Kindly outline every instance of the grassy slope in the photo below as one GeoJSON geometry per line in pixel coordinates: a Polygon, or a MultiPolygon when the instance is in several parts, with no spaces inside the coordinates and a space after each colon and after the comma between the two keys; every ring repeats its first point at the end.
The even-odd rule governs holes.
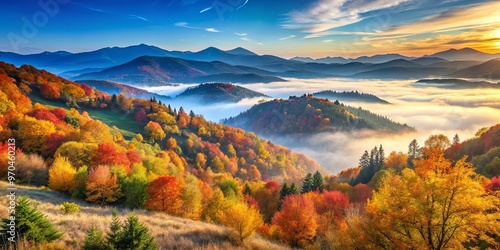
{"type": "MultiPolygon", "coordinates": [[[[109,109],[102,109],[92,108],[90,109],[85,109],[93,119],[99,120],[104,123],[111,127],[114,126],[118,127],[125,139],[130,139],[138,133],[143,132],[143,127],[133,119],[133,114],[126,114],[116,111],[109,109]]],[[[48,100],[41,97],[35,94],[29,96],[30,100],[31,99],[33,104],[38,103],[42,104],[50,108],[60,107],[69,110],[65,103],[57,100],[48,100]]]]}
{"type": "MultiPolygon", "coordinates": [[[[227,228],[222,226],[170,216],[164,213],[156,212],[150,212],[142,209],[134,211],[139,218],[150,230],[160,245],[160,249],[260,249],[264,250],[271,249],[288,249],[287,247],[270,242],[258,236],[254,236],[254,238],[244,246],[237,246],[233,245],[231,237],[231,231],[227,228]]],[[[23,195],[27,196],[36,204],[38,208],[60,231],[64,233],[62,240],[68,247],[68,249],[73,249],[69,246],[76,243],[79,247],[84,239],[86,231],[93,225],[94,225],[104,232],[108,229],[111,219],[112,207],[99,207],[57,192],[46,190],[42,190],[31,187],[17,186],[18,190],[18,195],[23,195]],[[80,207],[80,215],[73,214],[65,215],[59,210],[58,206],[66,201],[77,203],[80,207]]],[[[1,201],[0,206],[0,217],[5,218],[7,209],[7,183],[2,181],[0,184],[1,201]]],[[[132,211],[125,209],[118,209],[121,221],[125,221],[126,215],[132,211]]]]}

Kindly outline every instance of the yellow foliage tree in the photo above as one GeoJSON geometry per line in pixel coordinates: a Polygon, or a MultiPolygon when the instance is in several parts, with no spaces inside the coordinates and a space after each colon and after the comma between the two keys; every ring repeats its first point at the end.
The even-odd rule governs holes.
{"type": "Polygon", "coordinates": [[[222,224],[231,228],[237,233],[238,239],[241,243],[250,237],[251,237],[260,226],[263,225],[263,221],[262,216],[259,211],[251,207],[244,203],[232,203],[228,208],[223,211],[220,219],[222,224]]]}
{"type": "Polygon", "coordinates": [[[75,186],[75,180],[74,178],[77,171],[65,157],[56,157],[54,161],[49,170],[49,181],[48,185],[50,189],[58,191],[62,191],[66,192],[72,190],[75,186]]]}
{"type": "Polygon", "coordinates": [[[19,123],[19,127],[17,133],[18,136],[21,140],[21,145],[24,151],[29,152],[36,153],[40,153],[49,135],[55,132],[55,127],[53,123],[49,121],[43,120],[38,120],[31,117],[27,117],[19,123]]]}
{"type": "Polygon", "coordinates": [[[458,161],[452,169],[448,167],[449,162],[442,159],[438,156],[433,157],[440,162],[431,167],[425,165],[431,164],[430,159],[417,161],[416,170],[404,169],[401,176],[394,174],[384,177],[378,191],[376,191],[366,207],[368,218],[368,224],[372,227],[367,237],[367,243],[376,248],[395,249],[465,249],[463,243],[472,239],[480,239],[492,243],[491,235],[498,234],[499,229],[496,224],[500,218],[499,198],[488,194],[482,185],[484,177],[476,175],[473,168],[463,159],[458,161]]]}

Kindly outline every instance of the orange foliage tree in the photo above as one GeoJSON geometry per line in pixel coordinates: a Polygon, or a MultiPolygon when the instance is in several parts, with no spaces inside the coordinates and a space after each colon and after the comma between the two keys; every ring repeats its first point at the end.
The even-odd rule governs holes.
{"type": "Polygon", "coordinates": [[[149,184],[147,191],[149,197],[146,202],[145,207],[152,210],[156,210],[163,211],[169,214],[176,215],[180,214],[180,209],[182,205],[182,201],[180,197],[182,193],[182,188],[179,184],[178,180],[172,176],[160,176],[149,184]]]}
{"type": "Polygon", "coordinates": [[[116,201],[122,196],[121,189],[118,183],[117,179],[117,175],[111,173],[109,167],[104,165],[100,165],[90,170],[86,184],[86,193],[87,197],[86,200],[90,202],[94,202],[102,205],[106,203],[110,203],[116,201]]]}
{"type": "Polygon", "coordinates": [[[303,195],[289,195],[285,198],[280,211],[276,213],[272,220],[272,223],[278,226],[282,240],[295,247],[296,246],[303,247],[313,242],[318,226],[317,219],[318,215],[315,209],[313,201],[309,198],[303,195]]]}
{"type": "Polygon", "coordinates": [[[156,122],[151,121],[147,123],[147,124],[144,128],[145,133],[149,140],[154,141],[158,141],[163,140],[166,136],[166,135],[160,124],[156,122]]]}

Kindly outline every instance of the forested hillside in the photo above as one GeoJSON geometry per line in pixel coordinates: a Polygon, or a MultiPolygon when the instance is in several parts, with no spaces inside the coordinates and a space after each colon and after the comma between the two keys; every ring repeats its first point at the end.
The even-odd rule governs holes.
{"type": "Polygon", "coordinates": [[[377,115],[365,110],[344,105],[338,101],[332,102],[326,99],[315,98],[310,95],[304,95],[300,97],[292,96],[288,100],[278,99],[271,101],[258,104],[236,116],[223,120],[223,123],[252,131],[258,134],[267,135],[310,134],[321,132],[336,131],[345,131],[367,129],[395,132],[405,132],[414,130],[411,127],[394,122],[385,117],[377,115]]]}
{"type": "Polygon", "coordinates": [[[237,102],[245,98],[268,97],[263,94],[237,85],[224,83],[207,83],[192,87],[187,89],[176,97],[176,99],[188,99],[191,101],[199,102],[205,104],[224,102],[230,103],[237,102]]]}

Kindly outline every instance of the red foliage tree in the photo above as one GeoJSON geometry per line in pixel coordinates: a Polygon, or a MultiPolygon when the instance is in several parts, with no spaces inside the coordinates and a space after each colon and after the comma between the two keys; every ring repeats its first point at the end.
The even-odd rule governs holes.
{"type": "Polygon", "coordinates": [[[62,108],[56,108],[51,111],[59,120],[64,121],[66,117],[66,111],[62,108]]]}
{"type": "Polygon", "coordinates": [[[48,157],[53,155],[59,147],[61,145],[68,140],[65,136],[58,133],[53,133],[48,136],[48,137],[42,150],[42,156],[44,157],[48,157]]]}
{"type": "Polygon", "coordinates": [[[491,190],[493,191],[500,190],[500,176],[496,177],[493,177],[491,180],[491,190]]]}
{"type": "Polygon", "coordinates": [[[87,85],[83,84],[80,85],[80,86],[84,91],[86,96],[90,97],[93,96],[94,93],[91,87],[87,85]]]}
{"type": "Polygon", "coordinates": [[[163,211],[169,214],[176,215],[180,214],[180,209],[182,205],[182,201],[180,197],[182,192],[182,188],[179,184],[176,178],[172,176],[163,176],[159,177],[149,184],[147,191],[149,197],[145,204],[146,208],[153,210],[163,211]]]}
{"type": "Polygon", "coordinates": [[[142,159],[140,155],[136,151],[130,150],[126,153],[128,160],[129,158],[130,164],[131,165],[132,165],[136,163],[141,163],[142,161],[142,159]]]}
{"type": "Polygon", "coordinates": [[[28,115],[33,117],[39,120],[46,120],[51,122],[55,124],[56,123],[60,123],[62,120],[58,118],[55,114],[47,109],[40,108],[40,109],[33,110],[27,113],[28,115]]]}
{"type": "Polygon", "coordinates": [[[318,214],[321,218],[319,222],[320,226],[320,231],[325,232],[329,230],[331,225],[333,225],[342,219],[344,215],[344,211],[350,206],[348,197],[342,193],[338,191],[326,191],[320,195],[318,200],[315,204],[316,210],[318,214]]]}
{"type": "Polygon", "coordinates": [[[127,154],[117,151],[116,147],[114,143],[103,143],[98,145],[98,149],[97,150],[92,158],[92,165],[99,165],[120,166],[125,167],[126,172],[128,172],[130,164],[127,154]]]}
{"type": "Polygon", "coordinates": [[[368,185],[364,184],[358,184],[352,188],[349,193],[350,200],[353,202],[362,203],[366,202],[366,201],[372,197],[372,191],[368,185]]]}
{"type": "Polygon", "coordinates": [[[149,119],[144,109],[139,109],[134,115],[134,120],[142,124],[145,124],[149,122],[149,119]]]}
{"type": "Polygon", "coordinates": [[[61,94],[58,88],[55,86],[51,84],[42,84],[40,87],[40,93],[43,98],[48,99],[59,99],[61,95],[61,94]]]}

